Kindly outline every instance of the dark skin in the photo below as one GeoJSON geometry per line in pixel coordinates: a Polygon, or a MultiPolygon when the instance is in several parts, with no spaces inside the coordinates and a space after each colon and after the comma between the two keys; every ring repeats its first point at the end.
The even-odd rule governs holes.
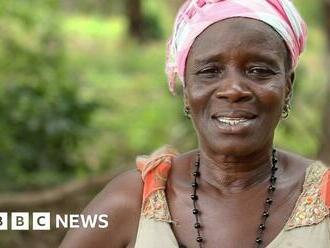
{"type": "MultiPolygon", "coordinates": [[[[291,95],[294,75],[287,62],[288,55],[285,45],[275,31],[265,24],[255,20],[240,18],[235,18],[219,22],[209,27],[196,39],[188,56],[185,76],[186,86],[184,90],[185,104],[190,106],[193,125],[197,134],[201,156],[201,177],[199,181],[198,202],[201,211],[202,235],[206,239],[205,247],[221,247],[226,248],[253,247],[263,208],[270,174],[270,162],[274,133],[280,119],[283,106],[291,95]],[[226,128],[219,124],[217,118],[223,116],[229,117],[235,115],[252,119],[247,126],[238,129],[226,128]]],[[[135,170],[121,175],[111,182],[84,211],[84,213],[107,213],[110,217],[110,226],[103,230],[73,230],[69,231],[61,246],[62,248],[113,247],[134,247],[140,212],[143,186],[140,173],[135,170]]],[[[268,245],[280,233],[289,217],[301,192],[306,169],[313,161],[278,149],[277,153],[279,170],[276,174],[278,179],[271,209],[271,214],[267,222],[263,246],[268,245]]],[[[176,157],[173,161],[173,166],[168,179],[166,194],[172,217],[178,224],[171,226],[179,243],[189,247],[196,247],[196,231],[193,227],[192,202],[190,198],[193,167],[196,155],[195,150],[176,157]]]]}

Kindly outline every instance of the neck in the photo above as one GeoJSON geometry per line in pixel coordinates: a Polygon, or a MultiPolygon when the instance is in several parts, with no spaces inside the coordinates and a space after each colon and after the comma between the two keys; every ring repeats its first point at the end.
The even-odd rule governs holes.
{"type": "Polygon", "coordinates": [[[272,147],[269,146],[245,156],[237,156],[225,154],[211,155],[203,150],[200,151],[200,169],[202,182],[214,188],[223,194],[230,193],[237,193],[264,182],[269,178],[271,165],[272,147]]]}

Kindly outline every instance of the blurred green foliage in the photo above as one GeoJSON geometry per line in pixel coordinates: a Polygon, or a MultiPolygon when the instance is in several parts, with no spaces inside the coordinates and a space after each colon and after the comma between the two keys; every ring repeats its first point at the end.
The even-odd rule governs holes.
{"type": "Polygon", "coordinates": [[[296,71],[296,80],[295,80],[292,111],[288,120],[283,121],[277,130],[275,141],[278,145],[289,150],[297,152],[310,157],[315,158],[319,149],[319,139],[322,134],[321,131],[322,111],[324,104],[327,79],[325,63],[326,39],[323,27],[323,22],[322,1],[313,2],[306,0],[297,0],[294,1],[308,25],[308,40],[306,48],[296,71]]]}
{"type": "MultiPolygon", "coordinates": [[[[147,153],[167,143],[183,151],[196,147],[196,138],[190,121],[185,118],[183,112],[183,101],[180,91],[175,98],[168,93],[164,70],[166,39],[172,28],[174,12],[166,1],[143,0],[143,5],[150,27],[150,35],[161,39],[142,44],[137,43],[127,35],[127,20],[121,5],[118,1],[63,0],[61,7],[56,0],[34,0],[10,1],[0,0],[0,28],[2,32],[0,51],[0,95],[0,164],[2,172],[0,176],[0,189],[34,188],[61,182],[67,178],[94,173],[99,173],[112,167],[133,164],[136,154],[147,153]]],[[[322,19],[320,2],[304,0],[294,1],[310,25],[310,36],[306,51],[298,68],[293,103],[293,111],[287,121],[283,121],[277,131],[275,140],[277,145],[308,156],[313,156],[317,153],[320,133],[321,107],[323,103],[326,78],[324,64],[325,39],[322,28],[322,19]]]]}
{"type": "Polygon", "coordinates": [[[120,1],[112,0],[61,0],[57,1],[60,2],[63,11],[70,15],[80,14],[98,16],[106,16],[115,14],[119,12],[124,12],[124,2],[125,0],[120,1]]]}
{"type": "Polygon", "coordinates": [[[35,185],[56,183],[60,176],[73,174],[76,169],[72,153],[85,129],[95,105],[81,100],[78,94],[79,87],[70,76],[66,61],[66,57],[59,19],[57,0],[26,1],[1,1],[0,27],[1,31],[0,64],[1,71],[0,78],[1,83],[0,88],[0,164],[1,168],[0,183],[1,189],[11,188],[15,189],[31,187],[35,185]]]}

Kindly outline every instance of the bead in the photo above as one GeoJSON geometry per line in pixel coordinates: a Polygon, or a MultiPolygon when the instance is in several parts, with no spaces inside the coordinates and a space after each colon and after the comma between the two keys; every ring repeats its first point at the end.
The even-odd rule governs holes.
{"type": "Polygon", "coordinates": [[[199,243],[203,242],[203,238],[200,236],[199,235],[196,239],[197,242],[199,243]]]}
{"type": "Polygon", "coordinates": [[[275,183],[277,179],[277,177],[273,176],[272,175],[270,179],[271,183],[275,183]]]}
{"type": "Polygon", "coordinates": [[[198,200],[198,196],[195,194],[191,194],[191,199],[194,200],[198,200]]]}
{"type": "Polygon", "coordinates": [[[264,217],[269,217],[269,212],[268,211],[264,211],[263,216],[264,217]]]}
{"type": "Polygon", "coordinates": [[[276,187],[272,185],[271,186],[270,185],[268,189],[270,192],[274,192],[276,188],[276,187]]]}
{"type": "Polygon", "coordinates": [[[200,163],[199,162],[195,162],[195,166],[198,167],[200,166],[200,163]]]}
{"type": "Polygon", "coordinates": [[[264,230],[265,229],[265,225],[264,224],[260,224],[259,227],[260,230],[264,230]]]}
{"type": "Polygon", "coordinates": [[[270,205],[271,203],[272,205],[273,200],[271,198],[267,198],[266,201],[266,203],[270,205]]]}
{"type": "Polygon", "coordinates": [[[193,171],[193,176],[195,177],[199,177],[200,176],[200,172],[199,171],[195,171],[194,173],[193,171]]]}
{"type": "Polygon", "coordinates": [[[199,210],[197,209],[193,209],[192,211],[194,215],[197,215],[199,212],[199,210]]]}
{"type": "Polygon", "coordinates": [[[196,228],[197,229],[201,227],[201,224],[197,222],[197,223],[194,224],[194,228],[196,228]]]}
{"type": "Polygon", "coordinates": [[[272,160],[273,164],[276,164],[278,161],[278,159],[274,157],[272,160]]]}
{"type": "Polygon", "coordinates": [[[258,244],[261,244],[262,243],[262,239],[258,237],[256,240],[257,245],[258,244]]]}
{"type": "Polygon", "coordinates": [[[279,169],[276,167],[272,167],[272,171],[275,172],[279,169]]]}
{"type": "Polygon", "coordinates": [[[198,184],[195,182],[193,183],[192,184],[193,189],[194,188],[198,188],[198,184]]]}

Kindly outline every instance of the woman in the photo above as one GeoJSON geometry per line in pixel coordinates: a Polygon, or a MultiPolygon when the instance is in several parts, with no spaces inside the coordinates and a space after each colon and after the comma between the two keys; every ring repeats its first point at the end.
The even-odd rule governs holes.
{"type": "Polygon", "coordinates": [[[289,112],[294,78],[294,71],[306,40],[306,26],[290,0],[208,0],[189,0],[180,9],[169,45],[167,67],[170,89],[174,93],[176,74],[183,83],[185,111],[193,123],[199,144],[197,149],[181,155],[167,147],[147,156],[139,157],[137,161],[138,171],[130,171],[113,180],[86,209],[84,213],[108,213],[110,217],[109,228],[104,230],[78,230],[69,232],[61,247],[134,247],[138,248],[211,247],[231,248],[246,247],[316,247],[323,248],[330,247],[330,171],[322,164],[285,151],[273,148],[274,132],[281,118],[286,118],[289,112]]]}

